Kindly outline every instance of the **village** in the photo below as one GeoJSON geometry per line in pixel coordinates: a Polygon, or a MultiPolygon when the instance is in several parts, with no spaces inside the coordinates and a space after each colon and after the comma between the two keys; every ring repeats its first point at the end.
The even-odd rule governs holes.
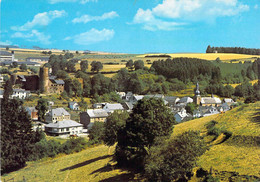
{"type": "MultiPolygon", "coordinates": [[[[189,96],[182,97],[170,96],[159,94],[139,95],[132,92],[134,91],[122,92],[117,92],[115,91],[122,100],[121,103],[110,102],[94,103],[82,112],[78,103],[74,101],[68,102],[66,108],[58,107],[56,105],[52,100],[48,100],[48,110],[45,115],[45,121],[43,122],[38,121],[38,112],[35,105],[26,106],[26,110],[33,122],[33,129],[35,130],[40,129],[48,135],[55,136],[68,137],[72,135],[74,136],[87,135],[87,131],[91,128],[94,122],[106,122],[106,118],[115,111],[121,112],[124,111],[131,112],[135,104],[140,100],[144,98],[158,98],[163,100],[164,104],[168,106],[174,115],[175,119],[178,123],[188,121],[192,119],[209,116],[214,114],[223,113],[231,109],[237,105],[231,98],[225,98],[221,99],[213,95],[210,97],[202,97],[200,94],[199,83],[197,83],[193,97],[187,97],[189,96]],[[80,118],[78,122],[71,119],[70,111],[77,111],[78,117],[80,118]],[[187,111],[187,107],[191,104],[197,107],[193,110],[187,111]]],[[[40,67],[39,75],[32,74],[28,75],[20,75],[12,74],[10,79],[12,80],[13,84],[20,87],[13,89],[13,93],[9,98],[14,98],[25,99],[31,96],[31,93],[34,93],[39,90],[41,94],[45,94],[49,95],[54,94],[61,94],[64,90],[65,84],[64,80],[55,78],[56,76],[51,75],[52,70],[46,67],[40,67]]],[[[10,65],[17,60],[14,59],[14,52],[10,53],[2,51],[1,58],[1,63],[3,64],[10,65]]],[[[31,64],[30,60],[42,61],[46,61],[46,58],[38,57],[25,59],[31,64]]],[[[3,98],[3,90],[0,90],[0,98],[3,98]]]]}

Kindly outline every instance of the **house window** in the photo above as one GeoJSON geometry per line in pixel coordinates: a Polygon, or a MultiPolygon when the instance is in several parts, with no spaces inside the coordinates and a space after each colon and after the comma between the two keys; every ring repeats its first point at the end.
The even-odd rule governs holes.
{"type": "Polygon", "coordinates": [[[69,131],[69,128],[67,128],[66,131],[69,131]]]}

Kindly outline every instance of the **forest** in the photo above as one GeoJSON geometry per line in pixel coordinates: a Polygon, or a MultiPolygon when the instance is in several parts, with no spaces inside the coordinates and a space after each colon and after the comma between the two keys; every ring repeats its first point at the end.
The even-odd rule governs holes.
{"type": "Polygon", "coordinates": [[[216,53],[214,52],[221,53],[232,53],[241,54],[256,55],[260,55],[260,49],[251,48],[237,47],[212,47],[209,45],[206,50],[206,53],[216,53]]]}

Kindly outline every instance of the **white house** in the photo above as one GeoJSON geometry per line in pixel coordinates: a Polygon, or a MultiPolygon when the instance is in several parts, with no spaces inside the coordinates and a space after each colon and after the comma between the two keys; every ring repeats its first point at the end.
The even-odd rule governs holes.
{"type": "Polygon", "coordinates": [[[9,97],[11,98],[15,98],[24,99],[30,96],[31,95],[30,91],[27,91],[23,89],[13,89],[13,94],[9,97]]]}
{"type": "Polygon", "coordinates": [[[80,107],[78,103],[76,102],[69,102],[69,108],[73,110],[80,110],[80,107]]]}
{"type": "Polygon", "coordinates": [[[182,97],[181,99],[177,101],[177,103],[181,103],[187,105],[185,104],[192,103],[193,103],[193,99],[190,97],[182,97]]]}
{"type": "Polygon", "coordinates": [[[190,115],[185,111],[187,110],[183,109],[179,112],[178,112],[174,115],[175,119],[177,122],[181,122],[184,118],[188,117],[190,115]]]}
{"type": "Polygon", "coordinates": [[[116,110],[121,110],[121,111],[125,109],[123,108],[122,104],[118,103],[112,104],[108,103],[102,108],[108,113],[112,113],[116,110]]]}
{"type": "Polygon", "coordinates": [[[45,131],[46,133],[51,135],[54,136],[68,135],[81,134],[83,131],[83,125],[72,120],[64,120],[62,121],[58,121],[54,123],[52,123],[45,125],[45,131]]]}

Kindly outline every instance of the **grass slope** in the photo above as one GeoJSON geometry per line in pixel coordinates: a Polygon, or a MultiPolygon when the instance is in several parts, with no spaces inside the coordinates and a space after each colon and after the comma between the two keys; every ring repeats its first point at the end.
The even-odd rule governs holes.
{"type": "Polygon", "coordinates": [[[213,145],[206,153],[199,158],[198,165],[205,169],[209,170],[211,167],[216,170],[219,171],[237,172],[241,175],[254,175],[260,177],[260,148],[259,144],[260,134],[260,101],[254,104],[244,105],[227,112],[223,114],[219,114],[194,120],[180,124],[175,127],[173,136],[185,132],[183,131],[194,130],[204,133],[207,131],[204,125],[212,120],[219,122],[215,127],[225,129],[228,131],[232,132],[232,136],[229,139],[222,143],[217,145],[213,145]]]}
{"type": "MultiPolygon", "coordinates": [[[[229,139],[222,143],[214,145],[203,155],[198,159],[198,165],[205,169],[209,170],[211,167],[215,170],[220,171],[237,172],[241,175],[252,175],[260,177],[260,158],[259,160],[260,152],[259,142],[260,126],[260,102],[241,106],[223,114],[219,114],[190,121],[176,125],[172,137],[189,130],[194,130],[199,131],[203,134],[207,133],[204,125],[212,120],[216,120],[218,123],[216,127],[225,129],[233,133],[229,139]]],[[[1,180],[6,180],[14,178],[15,181],[23,181],[23,175],[27,182],[34,181],[63,181],[65,182],[82,181],[136,181],[140,180],[140,176],[131,173],[125,170],[115,168],[115,164],[111,160],[114,147],[110,148],[102,145],[91,148],[89,148],[79,153],[68,155],[62,155],[52,159],[47,159],[40,161],[32,162],[28,162],[26,167],[18,171],[13,172],[3,176],[1,180]]]]}
{"type": "Polygon", "coordinates": [[[24,176],[27,182],[43,181],[60,182],[78,182],[82,181],[86,182],[105,181],[129,181],[130,179],[134,180],[134,174],[128,172],[120,169],[114,169],[110,162],[112,158],[111,154],[114,148],[109,150],[109,148],[103,145],[91,148],[89,148],[79,153],[68,155],[64,155],[57,157],[53,159],[46,159],[41,161],[33,162],[28,162],[26,167],[18,171],[9,174],[2,177],[2,181],[14,178],[14,181],[22,181],[24,176]]]}

